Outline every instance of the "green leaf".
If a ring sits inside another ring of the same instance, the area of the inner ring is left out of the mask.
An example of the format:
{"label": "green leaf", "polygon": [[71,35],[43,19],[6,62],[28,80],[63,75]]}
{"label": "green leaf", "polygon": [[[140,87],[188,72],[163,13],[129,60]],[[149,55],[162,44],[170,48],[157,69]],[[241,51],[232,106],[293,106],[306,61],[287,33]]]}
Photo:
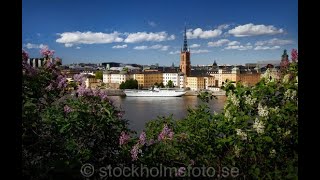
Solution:
{"label": "green leaf", "polygon": [[266,142],[272,142],[273,140],[271,137],[267,136],[264,138]]}

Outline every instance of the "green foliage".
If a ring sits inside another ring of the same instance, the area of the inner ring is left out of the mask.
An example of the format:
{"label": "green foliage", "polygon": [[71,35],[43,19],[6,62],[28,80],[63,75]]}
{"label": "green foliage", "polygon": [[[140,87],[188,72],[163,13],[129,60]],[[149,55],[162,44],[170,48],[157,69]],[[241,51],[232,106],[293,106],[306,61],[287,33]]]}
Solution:
{"label": "green foliage", "polygon": [[169,80],[166,86],[170,88],[173,88],[174,87],[174,83],[170,80]]}
{"label": "green foliage", "polygon": [[98,79],[103,80],[103,72],[101,71],[96,71],[95,74],[95,78]]}
{"label": "green foliage", "polygon": [[[122,113],[117,109],[107,97],[100,93],[92,91],[88,89],[80,89],[76,83],[67,84],[66,80],[55,65],[49,64],[36,69],[23,62],[22,93],[22,171],[23,179],[81,179],[80,168],[84,163],[90,163],[95,165],[104,166],[108,164],[118,165],[128,163],[128,159],[123,155],[122,150],[119,145],[119,137],[122,131],[130,133],[134,133],[127,128],[128,122],[122,118]],[[82,91],[83,95],[77,97],[71,95],[67,89],[71,87],[78,88],[78,91]]]}
{"label": "green foliage", "polygon": [[[223,112],[211,114],[207,104],[202,104],[193,109],[189,108],[187,116],[183,119],[176,120],[171,117],[159,117],[156,120],[148,122],[146,126],[146,141],[155,140],[153,144],[140,146],[142,152],[138,158],[137,163],[146,164],[150,166],[162,164],[163,166],[178,167],[199,166],[214,167],[217,173],[221,175],[221,170],[223,166],[232,167],[237,167],[240,173],[238,178],[263,179],[297,179],[298,157],[298,82],[297,63],[291,63],[285,75],[280,76],[282,79],[268,78],[262,78],[260,82],[253,87],[243,86],[240,82],[235,85],[230,81],[225,84],[225,88],[227,92],[227,100]],[[164,130],[165,124],[174,134],[171,138],[159,139],[159,137]],[[207,103],[212,98],[208,92],[202,92],[198,97]]]}
{"label": "green foliage", "polygon": [[158,86],[160,88],[164,88],[165,87],[162,81]]}
{"label": "green foliage", "polygon": [[216,99],[216,95],[215,97],[212,93],[207,92],[209,91],[203,91],[205,92],[200,92],[197,96],[199,99],[203,101],[208,103],[208,102],[214,98]]}
{"label": "green foliage", "polygon": [[133,79],[130,79],[125,82],[122,82],[120,85],[120,89],[137,89],[138,87],[138,81]]}

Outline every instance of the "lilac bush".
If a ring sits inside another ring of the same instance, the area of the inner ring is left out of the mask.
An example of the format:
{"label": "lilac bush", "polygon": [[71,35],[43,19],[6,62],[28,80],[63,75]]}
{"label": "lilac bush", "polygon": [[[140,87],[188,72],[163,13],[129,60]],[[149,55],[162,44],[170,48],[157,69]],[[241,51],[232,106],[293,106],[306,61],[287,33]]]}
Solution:
{"label": "lilac bush", "polygon": [[[23,176],[27,179],[56,179],[62,176],[65,179],[79,179],[83,177],[80,172],[81,165],[89,162],[95,165],[116,165],[127,160],[122,155],[120,145],[126,144],[129,139],[129,134],[134,133],[127,128],[128,122],[118,115],[123,112],[117,109],[107,95],[105,91],[99,90],[86,89],[83,76],[75,76],[76,81],[78,81],[76,86],[77,96],[73,96],[68,89],[68,84],[66,76],[62,74],[59,67],[60,63],[46,61],[44,66],[40,67],[32,67],[27,63],[28,53],[22,50],[22,70],[23,74],[22,81],[22,154]],[[44,47],[40,53],[46,58],[53,58],[54,51]],[[122,141],[118,139],[122,132],[127,132],[123,137]]]}

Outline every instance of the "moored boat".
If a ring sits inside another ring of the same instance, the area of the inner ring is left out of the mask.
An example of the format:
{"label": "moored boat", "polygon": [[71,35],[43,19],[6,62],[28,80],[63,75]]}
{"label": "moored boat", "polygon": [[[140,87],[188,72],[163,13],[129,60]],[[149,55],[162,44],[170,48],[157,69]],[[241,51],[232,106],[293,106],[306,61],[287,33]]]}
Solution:
{"label": "moored boat", "polygon": [[132,96],[130,97],[178,97],[182,96],[187,92],[183,91],[175,90],[170,90],[154,88],[155,89],[145,90],[125,90],[124,92],[128,97]]}

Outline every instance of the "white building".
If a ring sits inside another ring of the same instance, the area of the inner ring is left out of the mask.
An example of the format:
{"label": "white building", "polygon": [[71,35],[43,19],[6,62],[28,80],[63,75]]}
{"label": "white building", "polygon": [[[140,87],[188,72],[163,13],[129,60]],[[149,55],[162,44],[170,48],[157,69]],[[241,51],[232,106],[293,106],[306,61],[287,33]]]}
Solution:
{"label": "white building", "polygon": [[163,84],[166,86],[169,81],[171,80],[173,83],[175,87],[179,87],[180,85],[180,78],[178,73],[163,73]]}
{"label": "white building", "polygon": [[121,84],[121,83],[126,81],[134,77],[133,76],[133,75],[126,72],[113,72],[105,71],[103,74],[103,82],[106,83],[112,83]]}
{"label": "white building", "polygon": [[163,84],[166,86],[170,79],[172,81],[175,87],[184,88],[185,88],[185,79],[186,79],[183,73],[172,72],[168,73],[170,72],[166,73],[163,73]]}
{"label": "white building", "polygon": [[179,73],[179,88],[183,89],[186,88],[186,77],[183,73]]}

